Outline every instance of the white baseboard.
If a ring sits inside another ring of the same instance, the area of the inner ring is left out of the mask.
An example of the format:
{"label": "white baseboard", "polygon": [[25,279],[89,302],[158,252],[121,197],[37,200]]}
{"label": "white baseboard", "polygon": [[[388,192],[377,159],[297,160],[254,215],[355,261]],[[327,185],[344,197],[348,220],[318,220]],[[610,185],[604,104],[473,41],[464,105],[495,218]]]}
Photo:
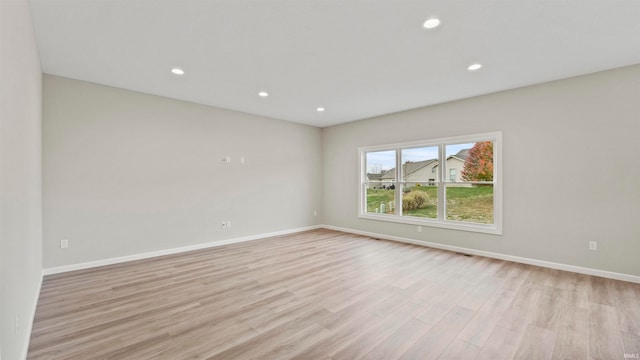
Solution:
{"label": "white baseboard", "polygon": [[460,247],[401,237],[375,233],[327,225],[323,225],[322,228],[350,233],[376,238],[407,243],[467,254],[481,256],[503,260],[554,269],[589,275],[635,283],[640,283],[640,276],[613,272],[577,266],[515,256]]}
{"label": "white baseboard", "polygon": [[29,315],[29,320],[26,324],[25,332],[26,336],[23,342],[22,350],[20,358],[27,360],[28,352],[33,325],[35,318],[38,303],[42,286],[44,274],[41,273],[37,287],[37,292],[34,299],[33,304],[33,309]]}
{"label": "white baseboard", "polygon": [[119,257],[62,266],[43,269],[43,276],[92,268],[132,261],[185,252],[220,246],[278,236],[317,229],[323,227],[319,225],[292,229],[280,231],[253,235],[211,242],[198,244],[182,247],[155,251]]}
{"label": "white baseboard", "polygon": [[640,283],[640,276],[595,269],[534,259],[461,247],[401,237],[327,225],[312,226],[254,235],[176,248],[100,260],[57,267],[43,269],[43,276],[115,264],[196,250],[260,239],[322,228],[350,233],[388,240],[435,248],[445,250],[480,256],[560,270],[596,276],[635,283]]}

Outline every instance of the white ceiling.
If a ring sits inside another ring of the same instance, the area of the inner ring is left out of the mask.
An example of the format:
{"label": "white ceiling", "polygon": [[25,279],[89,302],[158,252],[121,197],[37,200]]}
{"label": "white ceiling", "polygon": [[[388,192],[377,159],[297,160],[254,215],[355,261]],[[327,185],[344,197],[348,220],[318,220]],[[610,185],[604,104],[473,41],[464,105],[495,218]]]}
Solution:
{"label": "white ceiling", "polygon": [[[155,0],[30,0],[43,71],[47,73],[321,127],[623,66],[640,63],[640,0],[454,0],[438,1],[366,0],[229,1]],[[422,22],[431,17],[441,18],[441,26],[433,30],[423,29]],[[187,71],[184,76],[172,75],[169,70],[177,65]],[[483,64],[483,68],[473,73],[466,66],[476,62]],[[265,98],[258,96],[261,90],[271,94]],[[317,112],[316,107],[326,107],[326,112]]]}

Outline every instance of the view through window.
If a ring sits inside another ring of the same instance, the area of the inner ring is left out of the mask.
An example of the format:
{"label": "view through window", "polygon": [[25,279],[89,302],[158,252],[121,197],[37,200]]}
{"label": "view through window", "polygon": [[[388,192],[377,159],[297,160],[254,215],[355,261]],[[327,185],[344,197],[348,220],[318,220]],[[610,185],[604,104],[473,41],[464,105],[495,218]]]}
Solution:
{"label": "view through window", "polygon": [[494,233],[500,233],[501,196],[497,162],[499,155],[501,136],[500,132],[445,139],[427,140],[423,142],[388,145],[360,149],[361,166],[362,170],[361,217],[382,220]]}

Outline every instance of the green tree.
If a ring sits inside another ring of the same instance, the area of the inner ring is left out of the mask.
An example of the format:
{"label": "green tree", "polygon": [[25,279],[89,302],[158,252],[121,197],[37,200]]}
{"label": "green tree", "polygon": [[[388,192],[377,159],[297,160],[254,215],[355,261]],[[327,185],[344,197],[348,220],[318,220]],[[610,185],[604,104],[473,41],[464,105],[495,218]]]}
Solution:
{"label": "green tree", "polygon": [[484,142],[477,142],[469,151],[469,155],[465,161],[461,176],[464,181],[493,181],[493,141],[486,141]]}

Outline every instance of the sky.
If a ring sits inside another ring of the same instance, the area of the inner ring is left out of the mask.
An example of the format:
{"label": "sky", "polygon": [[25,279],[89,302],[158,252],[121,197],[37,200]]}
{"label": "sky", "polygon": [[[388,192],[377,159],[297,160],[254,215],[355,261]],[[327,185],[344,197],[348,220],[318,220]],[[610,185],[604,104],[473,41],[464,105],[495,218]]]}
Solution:
{"label": "sky", "polygon": [[[370,152],[366,153],[366,164],[368,173],[380,173],[384,171],[389,170],[395,167],[395,153],[394,149],[389,151],[384,151]],[[414,162],[438,158],[438,146],[428,146],[430,147],[425,147],[406,149],[402,149],[402,162],[412,161]],[[463,144],[456,144],[446,145],[446,153],[447,157],[455,154],[464,149],[470,149],[475,143],[465,143]]]}

